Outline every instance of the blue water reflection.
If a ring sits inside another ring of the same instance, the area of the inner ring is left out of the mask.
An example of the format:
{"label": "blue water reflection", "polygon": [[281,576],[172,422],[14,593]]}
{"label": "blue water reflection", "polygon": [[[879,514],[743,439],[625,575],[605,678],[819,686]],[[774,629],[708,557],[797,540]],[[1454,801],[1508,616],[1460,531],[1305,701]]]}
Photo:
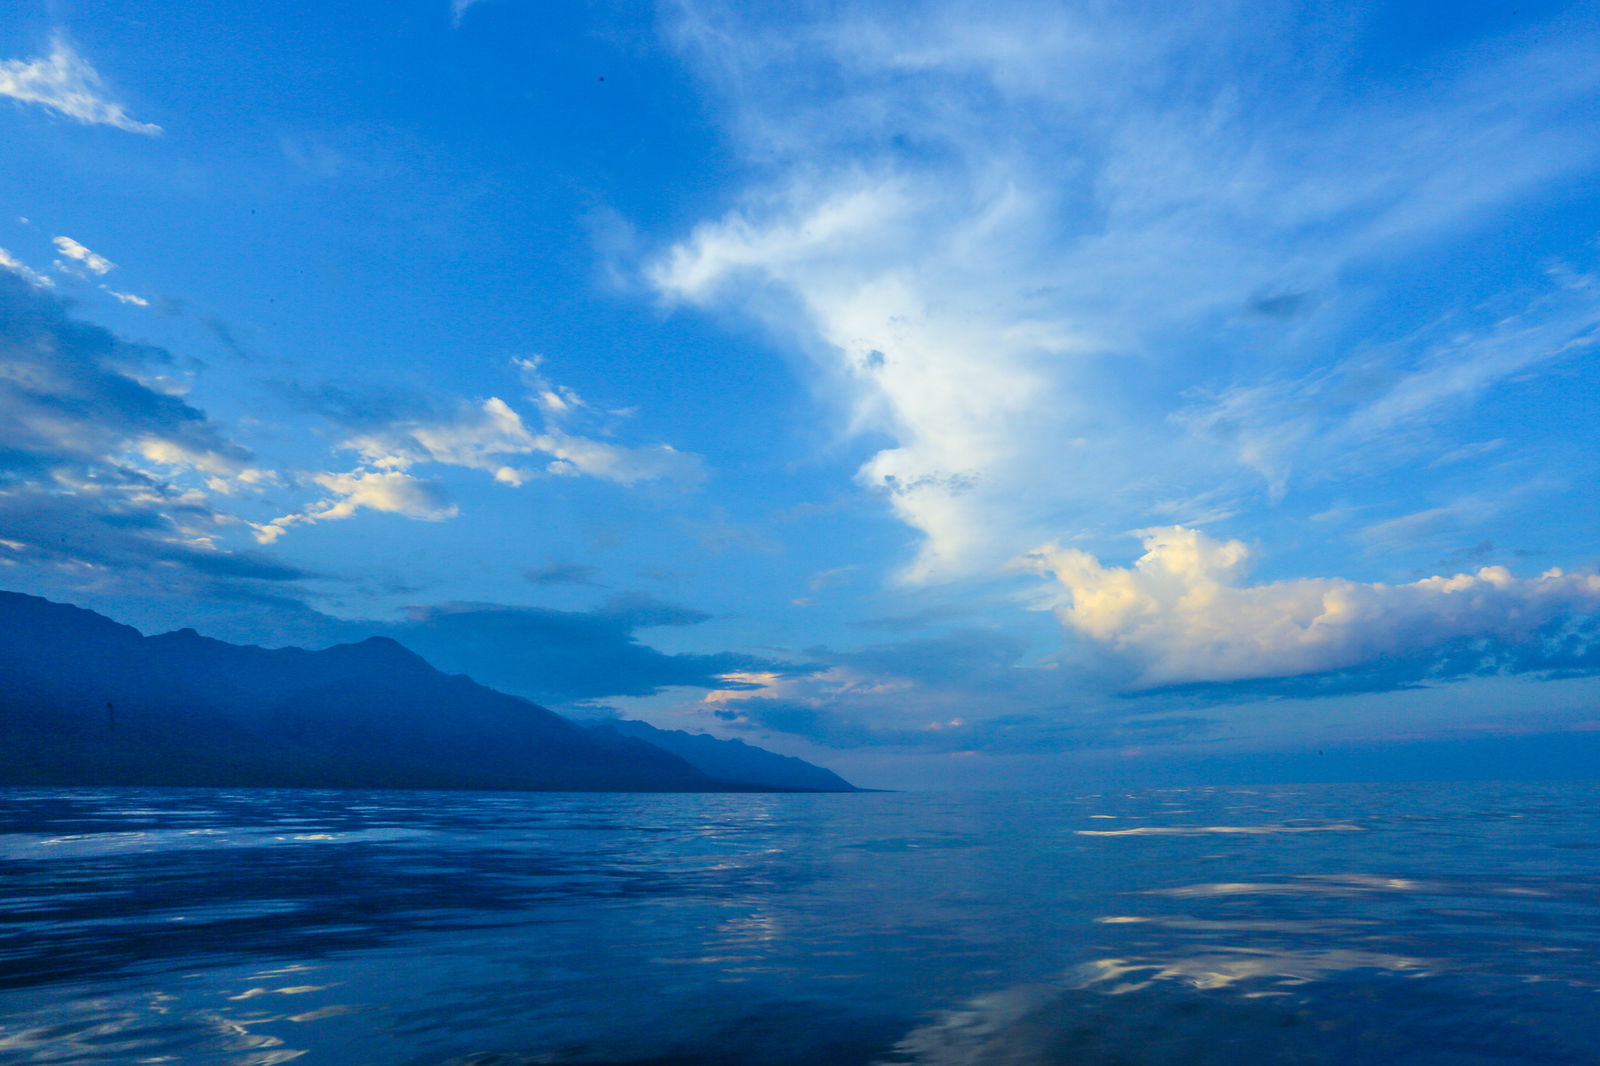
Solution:
{"label": "blue water reflection", "polygon": [[1594,1063],[1600,1040],[1600,792],[1588,784],[1201,789],[1090,794],[638,795],[289,792],[266,790],[8,790],[0,801],[0,1063],[372,1064],[376,1066],[547,1063],[981,1066],[1248,1063]]}

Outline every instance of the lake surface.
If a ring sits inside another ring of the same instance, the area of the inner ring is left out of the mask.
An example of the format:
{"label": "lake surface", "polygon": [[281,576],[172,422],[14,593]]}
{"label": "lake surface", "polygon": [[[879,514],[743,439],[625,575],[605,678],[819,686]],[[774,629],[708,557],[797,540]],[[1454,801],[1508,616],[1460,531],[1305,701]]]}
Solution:
{"label": "lake surface", "polygon": [[1600,1063],[1600,788],[1590,782],[976,794],[638,795],[157,790],[0,790],[0,1063],[154,1063],[334,1066],[522,1066],[534,1063],[742,1066],[970,1066],[1314,1063],[1465,1066]]}

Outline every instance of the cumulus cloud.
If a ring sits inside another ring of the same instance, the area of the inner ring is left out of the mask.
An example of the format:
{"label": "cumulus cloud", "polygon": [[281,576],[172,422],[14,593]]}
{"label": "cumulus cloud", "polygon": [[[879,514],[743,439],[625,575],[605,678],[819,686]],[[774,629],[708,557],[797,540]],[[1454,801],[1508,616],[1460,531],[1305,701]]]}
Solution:
{"label": "cumulus cloud", "polygon": [[[1313,41],[1290,9],[1228,4],[1188,16],[1126,6],[1072,9],[1029,4],[797,7],[775,21],[730,3],[682,4],[678,38],[724,106],[727,126],[763,176],[725,216],[704,221],[647,266],[647,277],[670,302],[739,306],[762,320],[815,368],[819,388],[837,400],[847,432],[884,433],[894,441],[862,464],[856,478],[925,538],[903,577],[911,581],[976,573],[1063,529],[1127,528],[1182,500],[1227,512],[1234,497],[1284,497],[1301,469],[1322,480],[1400,470],[1413,453],[1383,445],[1395,432],[1458,415],[1509,377],[1583,345],[1596,317],[1593,293],[1561,287],[1500,324],[1451,321],[1448,302],[1385,321],[1344,280],[1358,272],[1374,287],[1396,281],[1389,265],[1429,251],[1547,185],[1594,169],[1600,145],[1586,102],[1596,87],[1594,56],[1551,58],[1527,40],[1450,74],[1378,89],[1352,72],[1360,21],[1321,24]],[[1341,443],[1362,442],[1360,463],[1342,461]],[[1387,350],[1351,341],[1382,331]]]}
{"label": "cumulus cloud", "polygon": [[[1284,727],[1260,702],[1337,697],[1412,689],[1475,676],[1559,680],[1600,672],[1600,576],[1552,570],[1521,579],[1500,566],[1394,585],[1333,579],[1300,579],[1248,585],[1246,577],[1254,552],[1240,540],[1219,541],[1191,528],[1144,530],[1145,554],[1131,567],[1104,566],[1088,552],[1049,543],[1016,563],[1053,579],[1055,612],[1072,638],[1062,650],[1029,662],[1027,641],[1014,632],[975,627],[843,652],[820,646],[804,650],[815,671],[786,675],[749,673],[703,697],[700,714],[721,729],[762,737],[799,737],[826,747],[932,752],[1034,753],[1154,747],[1236,736],[1238,723],[1254,733],[1278,735]],[[1405,714],[1420,736],[1439,729],[1426,707],[1412,707]],[[1294,721],[1337,718],[1340,711],[1302,708]]]}
{"label": "cumulus cloud", "polygon": [[1304,578],[1249,586],[1243,583],[1252,552],[1241,540],[1217,541],[1194,529],[1172,527],[1142,531],[1145,554],[1131,567],[1106,567],[1085,551],[1048,544],[1035,550],[1020,564],[1054,577],[1062,589],[1055,612],[1065,627],[1132,662],[1141,685],[1285,677],[1340,670],[1380,660],[1405,658],[1465,638],[1489,638],[1510,645],[1530,642],[1567,618],[1600,610],[1600,576],[1550,570],[1534,578],[1519,579],[1502,567],[1485,567],[1472,574],[1430,577],[1406,584],[1361,583],[1332,578]]}
{"label": "cumulus cloud", "polygon": [[122,105],[107,97],[101,76],[60,36],[53,39],[49,56],[37,59],[0,61],[0,95],[22,102],[40,105],[58,114],[85,124],[101,124],[148,136],[158,136],[163,132],[160,126],[136,121],[129,116]]}

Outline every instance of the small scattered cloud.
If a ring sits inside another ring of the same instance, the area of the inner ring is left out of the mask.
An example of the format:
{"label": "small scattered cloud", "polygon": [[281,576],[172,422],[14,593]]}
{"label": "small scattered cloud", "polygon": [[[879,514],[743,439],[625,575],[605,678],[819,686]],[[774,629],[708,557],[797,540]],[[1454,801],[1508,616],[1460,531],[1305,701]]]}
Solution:
{"label": "small scattered cloud", "polygon": [[973,613],[971,608],[946,604],[933,606],[909,614],[863,619],[848,624],[855,628],[877,630],[894,633],[911,632],[941,623],[965,617]]}
{"label": "small scattered cloud", "polygon": [[86,269],[98,276],[102,276],[116,268],[115,264],[71,238],[57,235],[52,241],[63,255],[79,263]]}
{"label": "small scattered cloud", "polygon": [[248,361],[252,358],[239,343],[232,328],[229,324],[214,316],[200,317],[199,321],[224,349],[237,358]]}
{"label": "small scattered cloud", "polygon": [[142,307],[149,307],[149,301],[136,295],[117,291],[102,286],[103,290],[123,304],[130,304]]}
{"label": "small scattered cloud", "polygon": [[709,519],[699,521],[687,520],[682,523],[687,532],[696,537],[706,550],[715,553],[742,551],[754,553],[777,554],[783,551],[783,545],[771,538],[762,528],[733,521],[719,507]]}
{"label": "small scattered cloud", "polygon": [[1496,553],[1497,549],[1495,543],[1489,539],[1484,539],[1473,545],[1457,549],[1449,553],[1448,558],[1457,562],[1464,561],[1475,563],[1481,563]]}
{"label": "small scattered cloud", "polygon": [[808,586],[811,591],[821,591],[848,586],[853,580],[853,573],[860,568],[856,564],[815,572],[808,581]]}
{"label": "small scattered cloud", "polygon": [[299,170],[316,178],[327,179],[337,178],[352,168],[355,164],[352,158],[328,144],[316,139],[280,134],[279,146],[286,160]]}
{"label": "small scattered cloud", "polygon": [[52,39],[50,55],[39,59],[0,61],[0,95],[25,103],[35,104],[84,124],[100,124],[148,136],[159,136],[163,131],[160,126],[136,121],[127,114],[123,106],[107,97],[101,77],[60,35]]}
{"label": "small scattered cloud", "polygon": [[663,582],[672,582],[684,580],[698,576],[696,572],[682,571],[665,567],[648,567],[637,571],[638,576],[652,580]]}
{"label": "small scattered cloud", "polygon": [[484,0],[451,0],[452,18],[452,27],[459,27],[464,17],[469,10]]}
{"label": "small scattered cloud", "polygon": [[1251,298],[1247,306],[1247,312],[1255,316],[1271,318],[1294,318],[1303,314],[1313,306],[1314,302],[1310,294],[1305,292],[1262,292]]}
{"label": "small scattered cloud", "polygon": [[567,584],[601,587],[594,579],[599,570],[598,566],[568,563],[552,563],[542,567],[529,568],[523,572],[523,578],[533,584],[545,586]]}
{"label": "small scattered cloud", "polygon": [[712,619],[713,615],[697,609],[660,601],[645,593],[623,593],[612,597],[594,611],[596,616],[606,618],[634,629],[666,626],[671,627],[694,626]]}

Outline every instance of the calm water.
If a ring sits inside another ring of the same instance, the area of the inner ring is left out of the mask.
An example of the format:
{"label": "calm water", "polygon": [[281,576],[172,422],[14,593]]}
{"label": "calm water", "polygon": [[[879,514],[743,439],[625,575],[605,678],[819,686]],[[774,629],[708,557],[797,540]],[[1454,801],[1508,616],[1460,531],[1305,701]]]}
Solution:
{"label": "calm water", "polygon": [[558,1063],[1020,1066],[1027,1064],[1594,1064],[1600,1058],[1600,793],[1593,784],[1311,787],[1075,793],[662,796],[162,790],[0,790],[0,1063],[324,1064],[328,1066]]}

